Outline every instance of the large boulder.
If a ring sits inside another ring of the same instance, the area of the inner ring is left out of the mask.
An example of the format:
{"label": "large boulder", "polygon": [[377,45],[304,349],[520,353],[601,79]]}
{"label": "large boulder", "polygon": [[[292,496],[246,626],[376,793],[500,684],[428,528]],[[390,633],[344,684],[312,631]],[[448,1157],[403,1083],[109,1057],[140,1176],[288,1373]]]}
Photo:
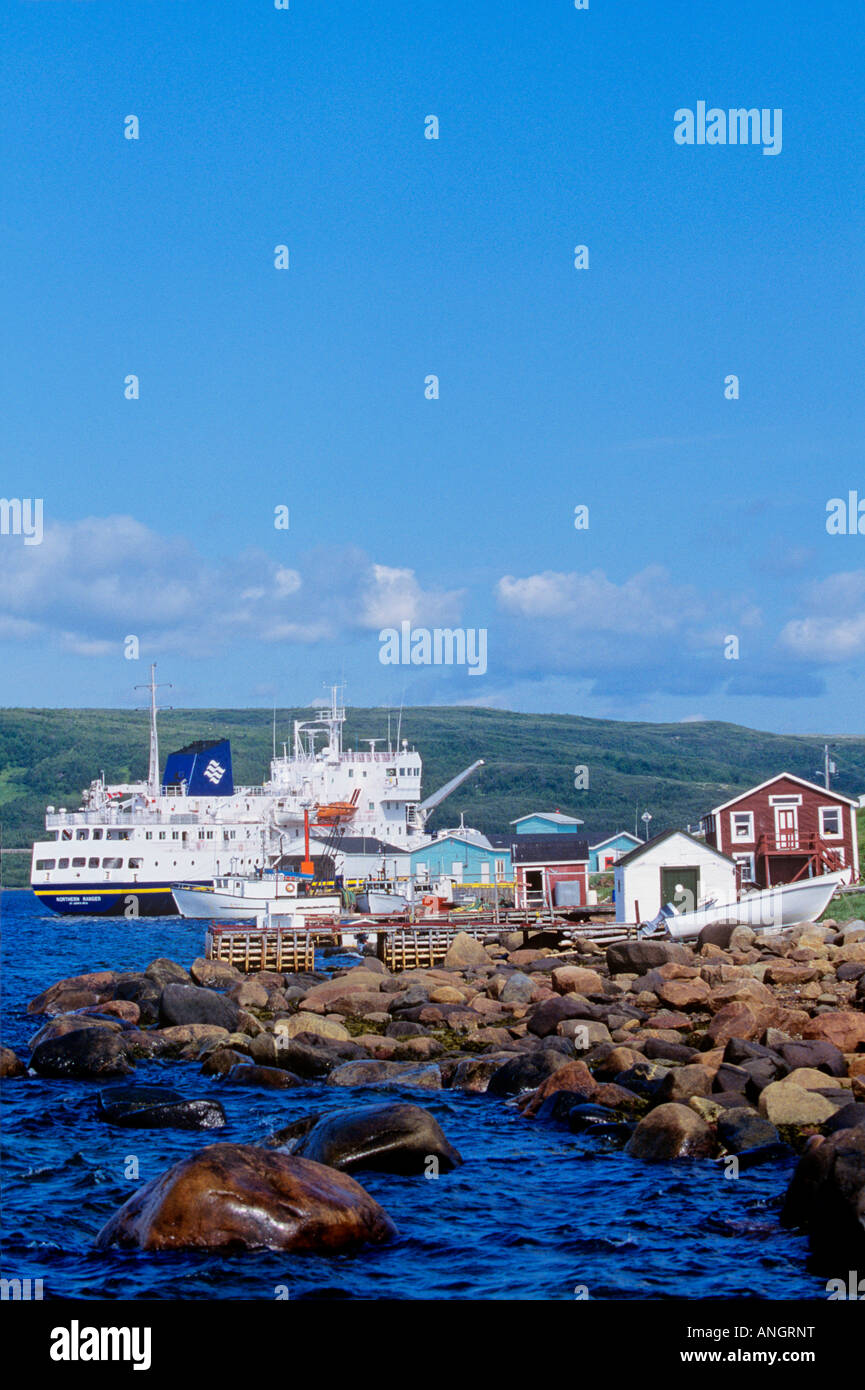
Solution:
{"label": "large boulder", "polygon": [[477,1094],[486,1092],[491,1078],[509,1058],[499,1053],[462,1058],[454,1068],[450,1077],[450,1088]]}
{"label": "large boulder", "polygon": [[199,957],[194,960],[190,968],[190,977],[198,986],[221,989],[227,988],[233,984],[246,978],[236,967],[226,962]]}
{"label": "large boulder", "polygon": [[847,1068],[843,1052],[835,1044],[824,1039],[801,1039],[782,1043],[778,1050],[789,1071],[793,1071],[805,1067],[816,1069],[835,1077],[846,1076]]}
{"label": "large boulder", "polygon": [[263,1066],[239,1061],[224,1074],[224,1080],[227,1084],[245,1086],[262,1086],[272,1089],[287,1089],[303,1085],[303,1081],[291,1072],[281,1068]]}
{"label": "large boulder", "polygon": [[653,968],[671,962],[694,966],[694,956],[690,949],[677,943],[638,940],[617,943],[608,947],[606,953],[606,961],[611,974],[626,973],[641,975]]}
{"label": "large boulder", "polygon": [[568,995],[557,995],[544,1000],[533,1008],[528,1024],[528,1030],[537,1037],[543,1038],[555,1033],[560,1022],[572,1018],[583,1018],[580,1003]]}
{"label": "large boulder", "polygon": [[104,1225],[97,1237],[96,1248],[135,1247],[148,1250],[241,1249],[273,1249],[328,1253],[348,1251],[369,1242],[382,1243],[397,1234],[386,1212],[348,1175],[308,1160],[253,1146],[223,1143],[203,1147],[139,1189]]}
{"label": "large boulder", "polygon": [[535,1089],[559,1068],[565,1066],[569,1060],[567,1056],[555,1050],[545,1048],[544,1050],[526,1054],[518,1055],[502,1064],[489,1079],[487,1093],[494,1096],[504,1097],[517,1095],[524,1090]]}
{"label": "large boulder", "polygon": [[333,1069],[328,1076],[327,1084],[335,1086],[370,1086],[391,1088],[402,1086],[425,1089],[442,1089],[442,1074],[436,1064],[420,1065],[393,1061],[359,1060],[344,1063]]}
{"label": "large boulder", "polygon": [[825,1133],[833,1133],[841,1129],[861,1127],[865,1126],[865,1101],[851,1101],[844,1105],[827,1121],[823,1127]]}
{"label": "large boulder", "polygon": [[454,938],[450,945],[444,960],[445,967],[449,969],[463,969],[470,966],[490,964],[493,958],[489,954],[481,943],[467,933],[459,931]]}
{"label": "large boulder", "polygon": [[289,1038],[311,1034],[326,1038],[344,1042],[350,1040],[351,1035],[344,1025],[330,1017],[305,1011],[301,1011],[285,1019],[277,1020],[273,1030],[275,1037],[284,1036]]}
{"label": "large boulder", "polygon": [[575,1098],[574,1102],[592,1100],[598,1089],[598,1083],[582,1060],[568,1061],[544,1080],[529,1101],[523,1112],[527,1117],[537,1114],[547,1097],[558,1092],[567,1092]]}
{"label": "large boulder", "polygon": [[760,1094],[759,1103],[760,1112],[775,1126],[820,1125],[833,1116],[839,1107],[816,1091],[806,1089],[786,1079],[769,1084]]}
{"label": "large boulder", "polygon": [[45,1014],[52,1015],[69,1012],[78,1008],[94,1005],[112,997],[117,977],[113,971],[100,971],[64,979],[49,987],[28,1004],[27,1013],[31,1015]]}
{"label": "large boulder", "polygon": [[626,1151],[632,1157],[650,1161],[667,1161],[683,1157],[694,1158],[710,1156],[713,1150],[712,1130],[690,1107],[676,1103],[658,1105],[642,1119],[627,1144]]}
{"label": "large boulder", "polygon": [[7,1079],[16,1078],[26,1075],[27,1069],[23,1062],[19,1059],[12,1049],[2,1046],[0,1050],[0,1078]]}
{"label": "large boulder", "polygon": [[83,1028],[39,1043],[31,1055],[30,1066],[40,1075],[53,1078],[85,1078],[108,1075],[124,1075],[133,1071],[120,1033],[104,1028]]}
{"label": "large boulder", "polygon": [[718,1139],[728,1153],[736,1154],[779,1142],[779,1133],[771,1122],[750,1108],[742,1107],[727,1110],[718,1117],[717,1124]]}
{"label": "large boulder", "polygon": [[854,1053],[859,1046],[865,1046],[865,1013],[852,1010],[837,1010],[818,1014],[807,1023],[802,1031],[803,1038],[826,1041],[834,1045],[843,1053]]}
{"label": "large boulder", "polygon": [[97,1110],[100,1118],[113,1125],[128,1128],[173,1128],[197,1130],[220,1128],[226,1124],[225,1113],[220,1103],[210,1099],[186,1099],[179,1093],[167,1087],[130,1085],[107,1088],[99,1094]]}
{"label": "large boulder", "polygon": [[213,991],[190,984],[179,982],[166,984],[161,993],[159,1009],[161,1027],[200,1023],[222,1027],[231,1032],[236,1030],[240,1011],[236,1003]]}
{"label": "large boulder", "polygon": [[512,973],[502,988],[498,998],[502,1004],[526,1004],[531,1001],[536,989],[536,983],[529,975],[517,970]]}
{"label": "large boulder", "polygon": [[322,1118],[303,1136],[292,1150],[296,1155],[346,1171],[361,1169],[400,1173],[421,1173],[428,1170],[430,1158],[436,1161],[436,1171],[448,1171],[462,1163],[461,1155],[450,1145],[434,1116],[416,1105],[395,1103],[383,1105],[363,1105],[335,1112]]}
{"label": "large boulder", "polygon": [[801,1228],[808,1232],[812,1250],[821,1259],[839,1266],[841,1270],[861,1269],[865,1260],[865,1127],[859,1126],[839,1131],[827,1138],[813,1136],[799,1161],[786,1195],[782,1216],[784,1224]]}
{"label": "large boulder", "polygon": [[162,988],[173,983],[193,985],[192,975],[185,968],[168,958],[157,958],[146,967],[144,973],[145,977],[153,981],[157,987]]}

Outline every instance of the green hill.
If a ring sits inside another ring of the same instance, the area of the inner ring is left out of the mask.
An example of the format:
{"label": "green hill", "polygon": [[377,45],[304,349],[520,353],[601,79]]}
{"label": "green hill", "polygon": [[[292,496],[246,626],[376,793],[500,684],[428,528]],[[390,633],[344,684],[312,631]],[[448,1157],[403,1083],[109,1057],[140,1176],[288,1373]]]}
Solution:
{"label": "green hill", "polygon": [[[822,738],[768,734],[721,722],[650,724],[598,720],[562,715],[533,715],[470,707],[416,707],[403,711],[401,733],[424,757],[423,793],[428,794],[478,757],[486,765],[436,810],[430,825],[454,825],[463,812],[468,823],[487,831],[507,831],[513,818],[533,810],[560,809],[582,817],[591,842],[621,828],[634,830],[635,810],[652,812],[651,832],[696,823],[702,813],[736,791],[784,769],[814,781],[822,762]],[[103,770],[109,782],[146,777],[148,750],[147,716],[140,712],[112,710],[46,710],[0,709],[0,831],[4,848],[28,845],[41,832],[45,803],[78,807],[82,789]],[[161,757],[197,737],[224,736],[231,738],[236,782],[260,783],[267,775],[272,736],[272,711],[253,710],[172,710],[160,716]],[[852,796],[865,789],[865,738],[829,738],[838,764],[837,789]],[[347,747],[387,733],[387,711],[382,709],[350,709],[345,731]],[[27,857],[4,854],[3,879],[7,886],[27,881]],[[308,709],[277,712],[278,739],[289,739],[293,717],[311,717]],[[575,766],[588,767],[588,789],[574,790]]]}

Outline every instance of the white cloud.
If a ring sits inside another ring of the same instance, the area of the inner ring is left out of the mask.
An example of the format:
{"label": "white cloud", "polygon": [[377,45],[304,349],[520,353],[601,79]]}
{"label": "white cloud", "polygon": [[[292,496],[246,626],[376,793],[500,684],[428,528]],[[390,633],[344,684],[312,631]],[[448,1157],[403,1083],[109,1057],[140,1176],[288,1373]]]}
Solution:
{"label": "white cloud", "polygon": [[586,632],[650,635],[669,634],[704,618],[706,610],[704,603],[690,587],[674,585],[663,566],[650,566],[618,585],[598,569],[588,573],[544,571],[521,579],[506,574],[497,584],[497,595],[503,608],[521,618],[563,620],[571,629]]}
{"label": "white cloud", "polygon": [[457,621],[465,591],[424,591],[419,584],[414,571],[407,568],[394,568],[379,564],[373,564],[364,595],[360,621],[363,626],[374,629],[397,626],[403,621],[433,626]]}
{"label": "white cloud", "polygon": [[300,556],[293,568],[277,562],[263,552],[249,550],[211,562],[184,539],[164,538],[130,516],[108,516],[48,527],[41,546],[24,547],[11,541],[0,545],[0,639],[33,640],[43,636],[71,653],[101,655],[117,650],[126,636],[134,634],[149,645],[199,655],[236,639],[312,644],[403,620],[440,622],[458,615],[462,594],[424,588],[414,571],[375,563],[357,548],[319,549]]}
{"label": "white cloud", "polygon": [[780,645],[798,657],[813,661],[833,663],[842,662],[865,654],[865,570],[836,573],[807,587],[804,598],[805,616],[788,621],[780,634]]}

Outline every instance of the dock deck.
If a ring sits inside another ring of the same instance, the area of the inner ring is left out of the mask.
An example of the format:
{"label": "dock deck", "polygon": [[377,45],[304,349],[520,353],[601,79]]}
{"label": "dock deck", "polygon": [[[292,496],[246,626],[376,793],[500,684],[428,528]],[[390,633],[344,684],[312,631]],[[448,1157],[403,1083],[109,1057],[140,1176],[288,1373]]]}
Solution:
{"label": "dock deck", "polygon": [[208,925],[204,951],[207,958],[225,961],[247,974],[265,969],[280,971],[312,971],[316,945],[340,945],[345,936],[375,937],[376,954],[390,971],[432,967],[444,960],[456,936],[463,933],[482,941],[520,931],[527,946],[536,935],[553,936],[562,948],[589,939],[603,946],[637,938],[637,925],[614,923],[606,913],[600,919],[574,922],[551,913],[530,914],[512,911],[495,915],[488,913],[456,913],[408,921],[404,916],[388,918],[317,919],[314,927],[288,928],[273,926],[263,928],[244,922],[213,922]]}

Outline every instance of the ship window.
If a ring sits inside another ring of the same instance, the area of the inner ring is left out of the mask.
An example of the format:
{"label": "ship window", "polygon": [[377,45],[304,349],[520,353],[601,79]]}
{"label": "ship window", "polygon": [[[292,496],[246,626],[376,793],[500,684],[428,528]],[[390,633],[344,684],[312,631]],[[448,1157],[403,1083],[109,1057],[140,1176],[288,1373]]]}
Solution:
{"label": "ship window", "polygon": [[177,831],[173,831],[172,834],[172,839],[176,841],[179,837],[179,833]]}
{"label": "ship window", "polygon": [[145,839],[148,840],[152,840],[153,836],[152,832],[150,831],[146,831],[145,834]]}
{"label": "ship window", "polygon": [[124,841],[129,839],[131,833],[127,830],[113,829],[108,829],[106,837],[109,840],[120,840]]}
{"label": "ship window", "polygon": [[56,829],[52,831],[46,832],[45,837],[45,842],[54,842],[58,841],[59,833]]}
{"label": "ship window", "polygon": [[386,776],[391,777],[395,777],[397,774],[397,770],[394,766],[394,768],[388,768],[386,771]]}
{"label": "ship window", "polygon": [[98,868],[100,862],[98,857],[92,857],[88,859],[88,868]]}
{"label": "ship window", "polygon": [[56,866],[56,859],[42,859],[36,861],[36,870],[43,871],[53,870]]}
{"label": "ship window", "polygon": [[165,840],[166,836],[166,832],[165,831],[161,831],[158,836],[159,840]]}
{"label": "ship window", "polygon": [[349,778],[353,778],[354,774],[354,769],[349,769],[348,772],[348,776]]}
{"label": "ship window", "polygon": [[60,858],[58,862],[58,869],[69,869],[69,858]]}
{"label": "ship window", "polygon": [[108,857],[104,857],[102,863],[102,867],[106,869],[118,869],[122,868],[123,862],[122,858]]}
{"label": "ship window", "polygon": [[101,840],[103,836],[103,831],[100,827],[93,830],[92,835],[93,840]]}
{"label": "ship window", "polygon": [[128,862],[128,867],[131,869],[139,869],[142,867],[143,861],[141,858],[130,858]]}
{"label": "ship window", "polygon": [[84,857],[76,857],[72,859],[72,868],[81,868],[85,867],[86,861]]}
{"label": "ship window", "polygon": [[61,839],[64,841],[68,841],[72,839],[72,833],[71,829],[63,829],[61,835]]}
{"label": "ship window", "polygon": [[80,841],[89,839],[89,829],[78,829],[76,832],[76,839]]}

